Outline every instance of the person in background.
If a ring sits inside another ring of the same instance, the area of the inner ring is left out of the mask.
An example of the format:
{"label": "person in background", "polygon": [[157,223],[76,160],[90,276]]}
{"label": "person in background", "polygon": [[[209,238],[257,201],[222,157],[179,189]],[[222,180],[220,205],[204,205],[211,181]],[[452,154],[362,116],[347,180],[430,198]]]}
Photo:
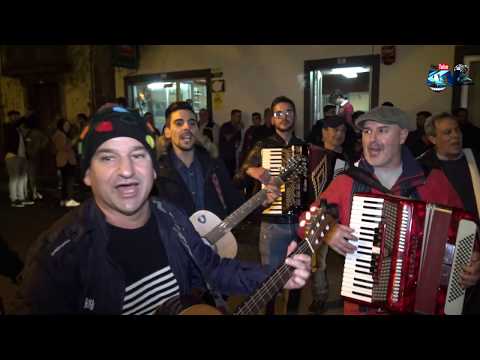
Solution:
{"label": "person in background", "polygon": [[75,207],[81,204],[75,200],[73,195],[74,191],[75,167],[77,165],[77,161],[72,142],[69,136],[71,128],[71,124],[66,120],[62,118],[57,123],[57,129],[52,138],[52,140],[56,150],[56,167],[60,170],[62,179],[61,199],[60,206],[71,207]]}
{"label": "person in background", "polygon": [[457,108],[452,111],[452,115],[455,117],[458,122],[463,135],[463,146],[466,148],[470,148],[476,151],[476,152],[480,152],[480,128],[474,125],[469,118],[469,114],[467,108]]}
{"label": "person in background", "polygon": [[328,104],[323,107],[324,118],[317,120],[312,129],[310,133],[305,139],[308,142],[318,146],[322,146],[322,135],[323,125],[325,120],[336,115],[336,105]]}
{"label": "person in background", "polygon": [[432,143],[429,141],[428,137],[425,133],[424,126],[426,119],[433,115],[427,111],[421,111],[416,114],[416,130],[410,132],[406,141],[406,145],[410,150],[415,157],[419,156],[432,147]]}
{"label": "person in background", "polygon": [[38,191],[37,175],[41,162],[42,152],[46,150],[50,140],[47,135],[42,132],[39,128],[39,119],[34,113],[26,119],[24,129],[24,135],[26,146],[26,152],[28,157],[27,164],[28,185],[29,191],[33,200],[40,200],[44,197]]}
{"label": "person in background", "polygon": [[27,198],[27,184],[28,180],[27,169],[27,158],[26,147],[23,134],[21,128],[25,118],[20,118],[20,112],[13,110],[8,113],[8,121],[5,126],[5,162],[7,171],[9,178],[9,194],[12,207],[22,207],[34,204],[32,200]]}
{"label": "person in background", "polygon": [[239,149],[242,139],[242,131],[243,127],[241,110],[235,109],[231,111],[231,120],[223,124],[220,129],[219,142],[219,148],[220,156],[224,161],[231,178],[234,176],[237,168],[237,152]]}
{"label": "person in background", "polygon": [[272,119],[273,115],[270,107],[267,107],[264,111],[263,120],[263,124],[260,128],[259,135],[259,141],[264,139],[274,134],[275,130],[272,123]]}
{"label": "person in background", "polygon": [[199,112],[199,127],[200,133],[209,138],[211,142],[212,142],[216,145],[217,149],[219,145],[219,136],[220,128],[214,121],[211,117],[209,111],[203,107]]}

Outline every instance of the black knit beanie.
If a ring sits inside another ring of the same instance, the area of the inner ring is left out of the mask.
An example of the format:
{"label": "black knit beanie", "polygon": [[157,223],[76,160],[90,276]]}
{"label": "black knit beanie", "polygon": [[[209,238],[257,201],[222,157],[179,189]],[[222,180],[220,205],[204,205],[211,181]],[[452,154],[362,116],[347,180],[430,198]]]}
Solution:
{"label": "black knit beanie", "polygon": [[94,115],[87,126],[83,130],[80,136],[80,140],[79,151],[81,159],[80,163],[82,179],[90,165],[91,160],[96,151],[104,142],[116,137],[129,137],[137,140],[144,145],[151,157],[154,169],[157,170],[156,149],[155,151],[156,142],[154,129],[146,120],[138,114],[127,110],[119,106],[115,106],[102,111]]}

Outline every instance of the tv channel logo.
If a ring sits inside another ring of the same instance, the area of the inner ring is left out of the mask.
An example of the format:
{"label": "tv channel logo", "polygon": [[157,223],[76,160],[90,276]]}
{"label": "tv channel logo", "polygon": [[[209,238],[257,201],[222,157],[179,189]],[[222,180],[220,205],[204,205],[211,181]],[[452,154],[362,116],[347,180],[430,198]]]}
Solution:
{"label": "tv channel logo", "polygon": [[473,85],[473,82],[469,75],[469,69],[468,65],[459,64],[454,67],[453,72],[450,69],[448,64],[439,64],[437,65],[432,65],[429,70],[427,76],[426,84],[431,90],[435,92],[439,92],[444,91],[447,87],[469,85]]}

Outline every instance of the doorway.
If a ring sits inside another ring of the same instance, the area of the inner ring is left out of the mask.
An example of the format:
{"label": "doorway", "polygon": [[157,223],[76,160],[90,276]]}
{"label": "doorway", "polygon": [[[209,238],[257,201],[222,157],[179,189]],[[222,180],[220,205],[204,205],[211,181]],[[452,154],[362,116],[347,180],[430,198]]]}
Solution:
{"label": "doorway", "polygon": [[370,56],[361,56],[315,60],[305,61],[304,67],[306,79],[304,98],[304,134],[308,134],[316,121],[323,118],[323,109],[325,105],[335,105],[332,100],[332,95],[337,92],[342,93],[348,100],[352,104],[354,111],[368,111],[372,108],[378,105],[379,85],[380,55],[372,55]]}

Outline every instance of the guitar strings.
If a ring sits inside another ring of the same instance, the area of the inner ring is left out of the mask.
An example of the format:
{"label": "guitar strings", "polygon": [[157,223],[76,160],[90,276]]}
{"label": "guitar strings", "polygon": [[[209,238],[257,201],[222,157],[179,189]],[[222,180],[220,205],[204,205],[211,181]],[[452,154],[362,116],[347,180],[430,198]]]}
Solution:
{"label": "guitar strings", "polygon": [[[260,297],[263,303],[265,301],[266,295],[272,297],[272,296],[269,290],[274,289],[275,286],[268,284],[271,282],[275,282],[285,275],[290,271],[292,271],[290,267],[284,263],[276,273],[259,289],[258,293],[253,296],[249,299],[237,310],[235,314],[239,315],[245,311],[251,311],[254,309],[259,309],[258,300],[255,299]],[[314,229],[313,233],[308,234],[296,250],[290,257],[291,257],[299,253],[306,253],[306,250],[312,249],[309,244],[316,237],[322,228],[321,226]],[[320,215],[317,215],[311,223],[316,223]]]}

